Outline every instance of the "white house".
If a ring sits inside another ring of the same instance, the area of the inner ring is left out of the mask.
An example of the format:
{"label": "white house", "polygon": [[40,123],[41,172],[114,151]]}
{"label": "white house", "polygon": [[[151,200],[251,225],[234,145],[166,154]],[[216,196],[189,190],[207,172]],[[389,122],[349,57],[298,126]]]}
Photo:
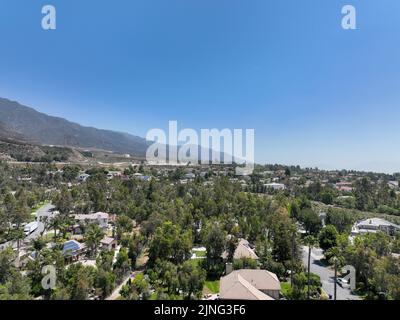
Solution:
{"label": "white house", "polygon": [[388,185],[391,189],[398,189],[399,187],[399,181],[390,181],[389,180]]}
{"label": "white house", "polygon": [[77,178],[78,181],[81,182],[85,182],[90,176],[89,174],[80,174]]}
{"label": "white house", "polygon": [[274,190],[285,190],[285,185],[281,183],[274,183],[276,182],[272,183],[264,184],[265,187],[270,188]]}
{"label": "white house", "polygon": [[389,235],[393,235],[397,232],[400,232],[400,226],[380,218],[372,218],[364,220],[363,220],[356,223],[355,224],[352,229],[351,235],[353,236],[366,233],[375,233],[379,231],[385,232],[385,233]]}
{"label": "white house", "polygon": [[195,179],[196,175],[193,173],[188,173],[184,175],[184,178],[190,180]]}
{"label": "white house", "polygon": [[122,173],[118,171],[109,171],[107,175],[107,179],[110,180],[116,177],[118,177],[122,176]]}
{"label": "white house", "polygon": [[100,212],[96,212],[98,213],[86,214],[76,214],[74,217],[76,222],[80,223],[84,223],[88,224],[97,223],[101,228],[106,229],[108,228],[109,217],[109,213]]}

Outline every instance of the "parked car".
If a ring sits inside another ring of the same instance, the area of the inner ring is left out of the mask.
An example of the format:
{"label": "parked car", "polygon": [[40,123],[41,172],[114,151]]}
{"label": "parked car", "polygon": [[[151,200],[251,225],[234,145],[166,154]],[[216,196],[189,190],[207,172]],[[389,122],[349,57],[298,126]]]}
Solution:
{"label": "parked car", "polygon": [[24,227],[24,232],[26,236],[30,235],[32,233],[37,229],[39,225],[38,226],[38,222],[34,221],[35,222],[32,222],[28,224]]}
{"label": "parked car", "polygon": [[350,285],[348,280],[347,280],[343,278],[339,278],[338,277],[337,282],[342,288],[349,288]]}

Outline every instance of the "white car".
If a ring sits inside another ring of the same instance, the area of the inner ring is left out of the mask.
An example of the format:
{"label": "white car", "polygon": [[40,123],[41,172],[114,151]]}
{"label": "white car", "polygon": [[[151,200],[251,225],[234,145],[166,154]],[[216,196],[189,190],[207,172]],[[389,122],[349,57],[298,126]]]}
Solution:
{"label": "white car", "polygon": [[342,288],[349,288],[350,286],[349,281],[343,278],[339,278],[338,277],[337,282]]}
{"label": "white car", "polygon": [[37,229],[39,225],[38,226],[38,222],[34,221],[35,222],[32,222],[28,224],[24,227],[24,232],[26,236],[30,235],[32,233]]}

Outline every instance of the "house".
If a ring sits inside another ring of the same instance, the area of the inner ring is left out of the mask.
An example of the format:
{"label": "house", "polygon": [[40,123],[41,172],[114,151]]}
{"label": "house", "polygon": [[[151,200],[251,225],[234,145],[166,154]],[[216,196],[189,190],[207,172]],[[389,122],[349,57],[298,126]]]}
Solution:
{"label": "house", "polygon": [[327,213],[325,212],[319,212],[318,215],[321,221],[322,225],[323,226],[327,225],[326,224]]}
{"label": "house", "polygon": [[117,244],[117,240],[114,238],[105,236],[100,242],[101,245],[101,249],[105,251],[111,251],[116,249]]}
{"label": "house", "polygon": [[385,233],[389,235],[393,235],[397,232],[400,232],[400,226],[380,218],[372,218],[370,219],[363,220],[359,222],[358,222],[353,226],[351,234],[353,236],[360,234],[371,233],[375,233],[379,231],[385,232]]}
{"label": "house", "polygon": [[276,182],[272,183],[264,184],[265,187],[269,189],[278,190],[285,190],[285,185],[280,183],[274,183]]}
{"label": "house", "polygon": [[74,240],[70,240],[66,242],[65,242],[63,246],[63,256],[68,259],[71,259],[72,261],[76,261],[86,254],[86,245],[78,242]]}
{"label": "house", "polygon": [[74,217],[76,222],[80,224],[87,224],[98,223],[101,228],[106,229],[108,228],[109,215],[108,213],[100,212],[96,212],[98,213],[86,214],[76,214]]}
{"label": "house", "polygon": [[252,249],[249,243],[246,239],[240,239],[237,247],[234,253],[234,255],[233,259],[237,260],[238,259],[246,258],[251,259],[258,260],[259,258],[255,252],[253,248]]}
{"label": "house", "polygon": [[203,172],[200,172],[199,176],[200,174],[200,177],[204,178],[209,175],[209,173],[205,171],[201,171]]}
{"label": "house", "polygon": [[184,175],[184,178],[190,180],[191,180],[195,179],[196,175],[193,173],[188,173]]}
{"label": "house", "polygon": [[398,253],[391,253],[391,256],[396,259],[400,259],[400,254]]}
{"label": "house", "polygon": [[134,172],[133,177],[139,178],[143,176],[143,174],[141,173],[135,173]]}
{"label": "house", "polygon": [[273,273],[266,270],[260,270],[241,269],[232,272],[220,279],[220,300],[279,300],[281,287],[278,277]]}
{"label": "house", "polygon": [[339,182],[335,184],[335,188],[340,191],[346,192],[350,192],[353,191],[352,183],[350,182]]}
{"label": "house", "polygon": [[107,175],[107,179],[110,180],[116,177],[121,177],[122,175],[122,173],[118,171],[109,171]]}
{"label": "house", "polygon": [[399,181],[390,181],[387,183],[390,188],[393,189],[398,189],[399,187]]}
{"label": "house", "polygon": [[152,179],[152,177],[151,176],[141,175],[143,176],[138,176],[137,178],[142,181],[147,182],[151,181]]}
{"label": "house", "polygon": [[77,178],[78,181],[81,182],[85,182],[90,176],[89,174],[80,174]]}
{"label": "house", "polygon": [[345,192],[352,192],[353,190],[353,188],[348,186],[341,186],[337,187],[337,190]]}

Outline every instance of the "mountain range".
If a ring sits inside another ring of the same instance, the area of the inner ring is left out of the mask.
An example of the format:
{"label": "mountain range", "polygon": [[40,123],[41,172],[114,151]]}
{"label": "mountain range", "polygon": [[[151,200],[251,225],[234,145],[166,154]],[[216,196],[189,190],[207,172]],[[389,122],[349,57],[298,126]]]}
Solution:
{"label": "mountain range", "polygon": [[0,138],[7,139],[12,139],[45,145],[50,145],[90,149],[104,150],[122,154],[131,154],[132,156],[143,157],[145,154],[149,143],[143,138],[126,133],[87,127],[74,123],[62,118],[50,116],[16,102],[4,98],[0,98]]}
{"label": "mountain range", "polygon": [[[69,148],[81,150],[100,151],[105,151],[123,155],[128,154],[134,157],[140,158],[144,158],[149,145],[152,143],[143,138],[126,133],[83,126],[65,119],[48,115],[14,101],[0,97],[0,143],[3,142],[2,147],[3,153],[16,155],[13,158],[29,160],[30,159],[40,159],[37,152],[33,155],[24,155],[26,148],[21,148],[22,144],[30,149],[40,147],[47,155],[49,152],[48,146],[64,147],[63,154],[73,152],[73,150],[64,150]],[[212,149],[204,149],[200,146],[191,145],[192,148],[198,148],[198,155],[200,159],[204,151],[209,154],[209,159],[211,159]],[[233,157],[221,152],[220,157],[222,163],[227,159]],[[167,160],[168,156],[169,147],[167,144]],[[8,146],[3,146],[5,141]],[[10,153],[10,149],[15,151]]]}

